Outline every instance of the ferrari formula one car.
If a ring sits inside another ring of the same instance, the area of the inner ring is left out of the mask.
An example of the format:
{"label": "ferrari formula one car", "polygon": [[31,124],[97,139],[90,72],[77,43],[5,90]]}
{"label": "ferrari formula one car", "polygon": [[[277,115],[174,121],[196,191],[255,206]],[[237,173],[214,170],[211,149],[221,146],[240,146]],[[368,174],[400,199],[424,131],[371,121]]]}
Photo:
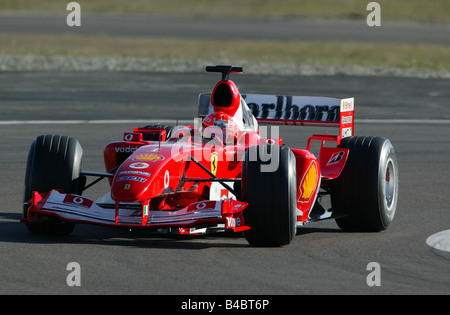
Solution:
{"label": "ferrari formula one car", "polygon": [[[26,168],[23,219],[27,227],[34,233],[66,235],[71,233],[76,223],[86,223],[133,229],[141,228],[163,233],[200,234],[222,231],[241,232],[251,246],[279,246],[289,244],[296,234],[298,226],[325,219],[335,219],[340,228],[351,231],[380,231],[386,229],[393,219],[396,209],[398,193],[398,171],[396,155],[391,142],[385,138],[370,136],[354,136],[354,98],[338,99],[323,97],[241,94],[233,81],[229,80],[230,73],[242,72],[242,67],[222,66],[207,66],[206,71],[222,73],[222,77],[211,93],[199,94],[198,117],[191,126],[172,126],[150,125],[125,132],[123,141],[108,143],[104,150],[106,172],[93,172],[81,170],[83,149],[75,138],[56,135],[41,135],[31,144]],[[337,135],[328,134],[314,135],[308,139],[306,149],[288,148],[278,136],[262,134],[260,125],[306,125],[338,128]],[[111,190],[95,201],[82,196],[83,191],[105,177],[109,180]],[[317,158],[310,150],[313,140],[320,141],[320,151]],[[329,197],[331,208],[327,209],[320,203],[325,196]],[[98,177],[88,184],[87,177]]]}

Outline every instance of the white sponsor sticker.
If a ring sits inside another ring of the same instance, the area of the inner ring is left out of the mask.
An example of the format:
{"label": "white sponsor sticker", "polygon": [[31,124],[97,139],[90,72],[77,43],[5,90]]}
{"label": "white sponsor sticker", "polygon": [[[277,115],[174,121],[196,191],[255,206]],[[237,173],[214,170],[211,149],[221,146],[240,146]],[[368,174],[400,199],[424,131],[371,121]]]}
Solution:
{"label": "white sponsor sticker", "polygon": [[149,167],[150,165],[148,163],[140,162],[135,162],[137,163],[133,163],[129,165],[130,168],[135,169],[144,169]]}
{"label": "white sponsor sticker", "polygon": [[346,99],[342,99],[341,102],[341,106],[340,111],[343,112],[353,111],[354,109],[354,98],[348,98]]}

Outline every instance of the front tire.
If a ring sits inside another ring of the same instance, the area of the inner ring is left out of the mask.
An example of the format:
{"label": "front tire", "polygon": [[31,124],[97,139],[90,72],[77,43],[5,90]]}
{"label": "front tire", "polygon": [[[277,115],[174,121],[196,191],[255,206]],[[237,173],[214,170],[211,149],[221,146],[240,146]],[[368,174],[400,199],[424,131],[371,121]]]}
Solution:
{"label": "front tire", "polygon": [[[242,166],[242,197],[243,201],[248,202],[248,206],[243,212],[246,225],[251,226],[250,230],[244,231],[244,236],[251,246],[280,246],[289,244],[296,234],[296,204],[297,198],[296,191],[296,162],[295,157],[291,150],[285,146],[267,145],[269,146],[258,146],[250,147],[247,151]],[[270,158],[268,161],[260,155],[265,152],[270,153]],[[270,164],[275,166],[278,162],[278,167],[271,169]],[[264,172],[264,167],[269,168]]]}
{"label": "front tire", "polygon": [[[31,199],[33,191],[41,193],[47,193],[54,189],[59,189],[66,193],[81,194],[82,190],[80,177],[82,157],[83,152],[78,140],[67,136],[51,135],[40,135],[31,145],[28,155],[25,179],[24,204],[23,213],[24,218],[28,218],[28,209],[30,205],[26,202]],[[45,216],[40,216],[31,222],[25,221],[27,226],[31,232],[38,234],[45,234],[68,235],[73,231],[75,224],[70,222],[62,221],[55,217]]]}
{"label": "front tire", "polygon": [[336,219],[338,226],[345,231],[381,231],[386,229],[392,221],[396,211],[398,196],[398,168],[397,159],[394,148],[388,139],[377,137],[358,136],[343,138],[339,147],[349,148],[349,156],[343,171],[333,185],[331,195],[332,208],[334,212],[349,215],[344,217]]}

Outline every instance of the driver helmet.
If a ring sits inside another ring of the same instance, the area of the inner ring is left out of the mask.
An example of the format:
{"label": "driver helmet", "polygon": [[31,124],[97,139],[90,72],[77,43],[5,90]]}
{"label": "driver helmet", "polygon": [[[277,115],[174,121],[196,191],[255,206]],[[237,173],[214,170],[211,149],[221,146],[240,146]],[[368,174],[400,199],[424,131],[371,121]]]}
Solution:
{"label": "driver helmet", "polygon": [[236,123],[231,116],[223,112],[214,112],[205,117],[202,124],[203,130],[203,136],[209,138],[215,136],[222,140],[224,144],[235,144],[237,140],[238,136],[239,129]]}

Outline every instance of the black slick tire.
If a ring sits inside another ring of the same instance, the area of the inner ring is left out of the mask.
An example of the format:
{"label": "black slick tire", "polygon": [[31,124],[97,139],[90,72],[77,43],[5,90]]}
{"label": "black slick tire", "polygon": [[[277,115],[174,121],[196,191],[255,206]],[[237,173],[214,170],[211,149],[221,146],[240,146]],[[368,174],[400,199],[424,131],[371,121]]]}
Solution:
{"label": "black slick tire", "polygon": [[[82,190],[82,180],[80,177],[82,157],[83,152],[78,140],[67,136],[51,135],[41,135],[31,144],[28,155],[25,178],[24,204],[23,213],[24,218],[28,218],[28,212],[29,204],[26,202],[31,199],[33,191],[41,193],[47,193],[54,189],[58,189],[66,193],[81,194]],[[33,222],[25,222],[30,231],[37,234],[46,234],[67,235],[71,233],[76,224],[60,220],[56,217],[47,216],[49,217],[41,217]]]}
{"label": "black slick tire", "polygon": [[[243,212],[246,225],[251,226],[250,230],[244,231],[244,235],[250,246],[266,246],[270,247],[286,245],[290,243],[296,234],[296,163],[295,156],[287,146],[262,145],[251,147],[247,150],[242,165],[242,200],[249,203],[247,207]],[[270,158],[266,159],[268,154]]]}
{"label": "black slick tire", "polygon": [[342,139],[340,147],[349,149],[349,155],[344,169],[332,186],[331,198],[332,208],[334,212],[347,215],[336,219],[338,226],[345,231],[352,231],[373,232],[385,230],[393,220],[396,211],[398,196],[398,170],[397,159],[394,148],[388,139],[370,136],[356,136]]}

